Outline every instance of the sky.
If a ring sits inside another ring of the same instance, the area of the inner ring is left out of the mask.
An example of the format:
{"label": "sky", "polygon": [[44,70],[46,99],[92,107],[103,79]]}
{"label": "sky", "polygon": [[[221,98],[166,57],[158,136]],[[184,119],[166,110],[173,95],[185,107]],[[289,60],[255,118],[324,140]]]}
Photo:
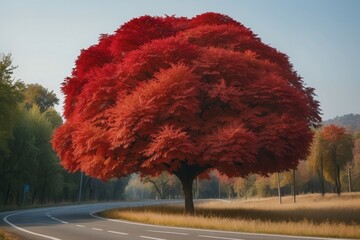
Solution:
{"label": "sky", "polygon": [[60,1],[38,0],[0,0],[0,54],[12,53],[13,65],[19,66],[13,75],[26,83],[39,83],[49,90],[54,91],[61,100],[56,109],[62,113],[63,97],[60,88],[65,77],[70,76],[75,61],[81,50],[97,43],[100,34],[111,34],[123,24],[133,18],[145,15],[159,16],[170,15],[192,17],[205,12],[216,12],[225,14],[240,22],[257,34],[263,42],[287,54],[295,69],[303,78],[306,86],[315,88],[316,98],[320,103],[324,120],[351,113],[360,114],[360,0],[218,0],[130,0],[64,0]]}

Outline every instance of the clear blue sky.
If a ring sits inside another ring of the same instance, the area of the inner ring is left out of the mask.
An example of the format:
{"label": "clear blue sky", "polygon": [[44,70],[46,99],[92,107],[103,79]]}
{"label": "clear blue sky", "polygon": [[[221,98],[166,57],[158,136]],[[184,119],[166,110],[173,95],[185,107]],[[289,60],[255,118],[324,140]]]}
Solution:
{"label": "clear blue sky", "polygon": [[[316,89],[317,99],[320,101],[324,120],[349,113],[360,113],[360,0],[230,0],[184,0],[180,1],[162,0],[71,0],[52,1],[46,0],[0,0],[0,53],[12,53],[14,64],[19,66],[14,75],[27,83],[39,83],[56,93],[62,100],[60,85],[65,77],[70,75],[75,60],[81,49],[96,43],[99,35],[103,33],[111,33],[124,23],[132,18],[147,14],[160,16],[167,15],[172,15],[192,17],[199,14],[210,11],[224,13],[237,20],[253,30],[264,42],[288,55],[296,70],[303,77],[306,84]],[[56,108],[61,112],[62,104]]]}

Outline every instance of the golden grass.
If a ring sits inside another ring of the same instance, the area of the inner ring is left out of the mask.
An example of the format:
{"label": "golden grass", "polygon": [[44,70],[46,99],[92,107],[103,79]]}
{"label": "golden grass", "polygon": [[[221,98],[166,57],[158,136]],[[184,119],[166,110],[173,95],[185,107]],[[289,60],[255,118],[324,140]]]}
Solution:
{"label": "golden grass", "polygon": [[328,195],[324,198],[317,195],[306,195],[297,197],[297,203],[293,205],[291,197],[283,198],[283,204],[280,205],[277,198],[272,198],[241,201],[217,201],[201,202],[196,204],[196,216],[183,215],[183,206],[175,205],[167,205],[133,208],[111,210],[101,213],[102,216],[112,218],[120,218],[126,220],[160,225],[233,231],[296,235],[327,237],[356,238],[360,238],[360,194],[345,194],[340,197],[333,195]]}
{"label": "golden grass", "polygon": [[0,229],[0,240],[19,240],[19,238],[12,234],[8,232],[3,231],[5,230]]}

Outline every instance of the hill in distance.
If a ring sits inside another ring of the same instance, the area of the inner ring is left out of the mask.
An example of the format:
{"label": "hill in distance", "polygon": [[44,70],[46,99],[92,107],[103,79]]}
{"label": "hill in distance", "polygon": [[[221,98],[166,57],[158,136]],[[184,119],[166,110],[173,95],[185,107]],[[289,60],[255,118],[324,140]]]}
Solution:
{"label": "hill in distance", "polygon": [[345,114],[347,115],[339,116],[335,117],[335,118],[324,121],[323,120],[323,125],[326,125],[333,124],[342,126],[351,131],[360,130],[360,114]]}

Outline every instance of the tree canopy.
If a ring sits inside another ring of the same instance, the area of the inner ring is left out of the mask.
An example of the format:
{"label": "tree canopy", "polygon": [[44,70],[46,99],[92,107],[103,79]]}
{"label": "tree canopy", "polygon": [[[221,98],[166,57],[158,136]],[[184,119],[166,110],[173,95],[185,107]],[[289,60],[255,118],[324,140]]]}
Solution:
{"label": "tree canopy", "polygon": [[62,88],[65,98],[64,114],[66,121],[55,133],[52,140],[53,147],[60,156],[62,165],[70,171],[83,171],[90,175],[104,180],[137,172],[147,175],[157,175],[164,170],[177,176],[183,185],[186,212],[193,212],[191,187],[195,177],[211,168],[229,176],[244,176],[250,173],[266,174],[295,167],[300,159],[305,159],[313,135],[311,128],[320,122],[318,102],[314,98],[314,89],[305,86],[301,78],[294,70],[286,55],[263,43],[251,30],[227,16],[215,13],[205,13],[192,18],[168,16],[164,17],[143,16],[127,22],[111,35],[101,35],[98,43],[82,51],[77,60],[71,76],[65,79]]}
{"label": "tree canopy", "polygon": [[49,91],[41,85],[39,84],[30,84],[25,87],[24,95],[25,99],[24,100],[25,106],[29,109],[35,104],[39,107],[41,112],[43,112],[50,108],[50,107],[54,107],[55,104],[58,104],[59,99],[57,98],[55,93],[53,91]]}
{"label": "tree canopy", "polygon": [[0,62],[0,126],[0,158],[8,154],[9,150],[7,144],[7,140],[12,137],[12,131],[18,114],[17,109],[18,103],[22,101],[22,93],[24,85],[21,81],[14,80],[12,76],[13,72],[16,68],[12,63],[11,54],[6,55],[2,55],[2,58]]}
{"label": "tree canopy", "polygon": [[[341,190],[340,171],[343,170],[347,163],[352,161],[353,157],[353,149],[354,145],[352,135],[346,132],[345,128],[331,124],[324,127],[318,131],[314,140],[311,153],[309,157],[309,166],[313,169],[318,172],[319,177],[323,184],[324,179],[335,184],[337,193],[340,194]],[[323,192],[324,195],[324,189]]]}

